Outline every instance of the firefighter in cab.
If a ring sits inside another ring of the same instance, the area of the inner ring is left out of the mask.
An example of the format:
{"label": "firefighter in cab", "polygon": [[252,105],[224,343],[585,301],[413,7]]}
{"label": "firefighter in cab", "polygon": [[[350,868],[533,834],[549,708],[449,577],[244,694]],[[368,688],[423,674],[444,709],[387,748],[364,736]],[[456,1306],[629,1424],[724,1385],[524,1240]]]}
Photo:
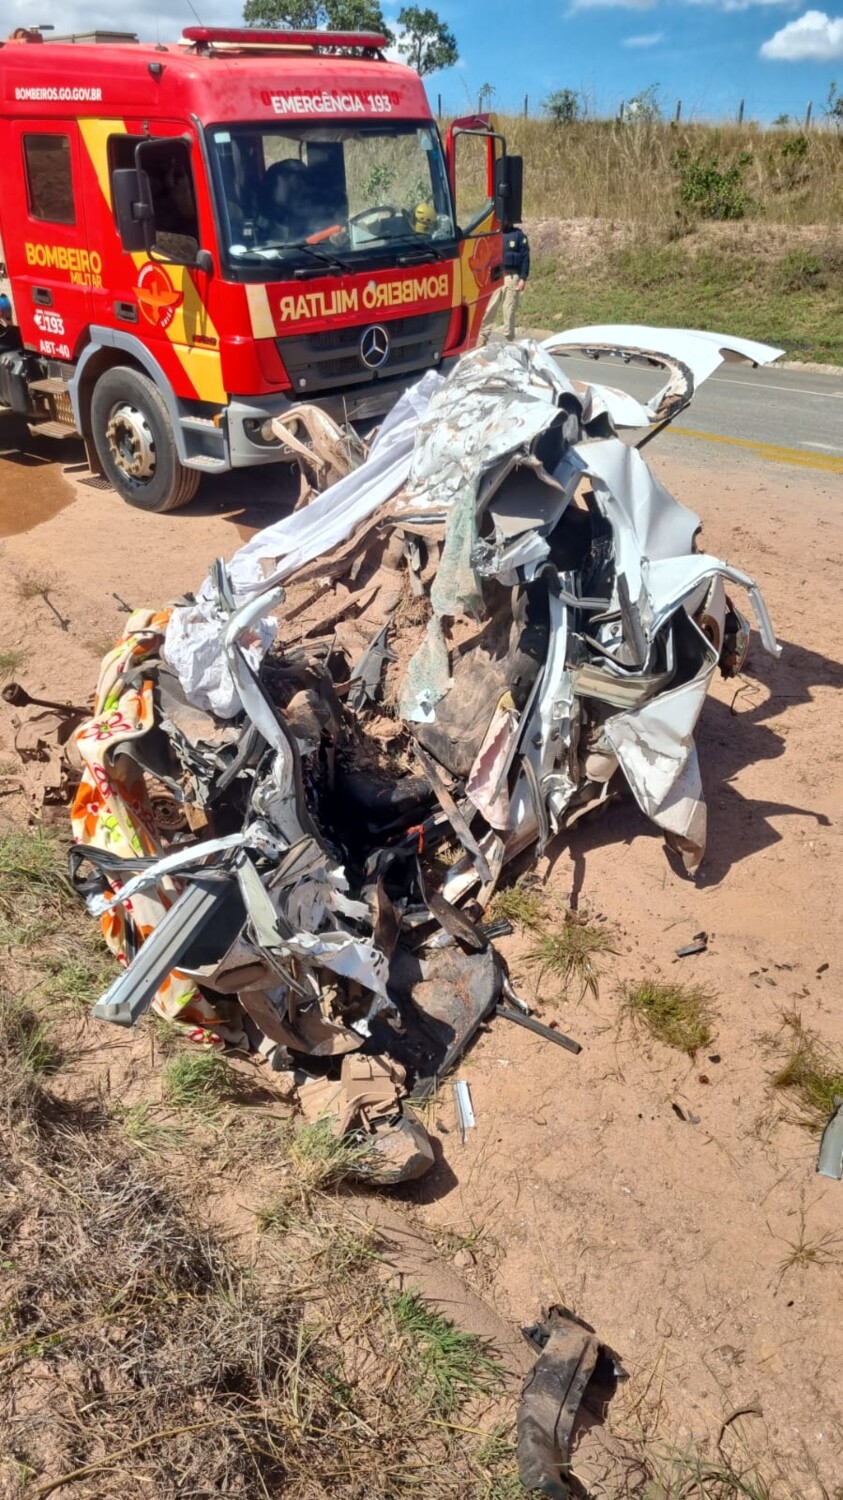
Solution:
{"label": "firefighter in cab", "polygon": [[516,225],[505,225],[503,233],[503,285],[498,287],[490,300],[480,333],[480,343],[486,345],[501,309],[503,314],[504,336],[508,343],[516,338],[516,318],[519,301],[529,275],[530,265],[530,254],[528,237],[521,227]]}

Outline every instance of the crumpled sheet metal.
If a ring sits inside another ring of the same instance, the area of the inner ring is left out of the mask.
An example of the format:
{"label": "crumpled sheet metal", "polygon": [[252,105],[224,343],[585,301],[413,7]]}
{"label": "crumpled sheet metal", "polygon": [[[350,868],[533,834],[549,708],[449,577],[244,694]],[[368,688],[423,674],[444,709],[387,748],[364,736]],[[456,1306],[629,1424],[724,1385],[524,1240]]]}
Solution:
{"label": "crumpled sheet metal", "polygon": [[623,358],[648,357],[658,363],[660,355],[671,371],[667,385],[636,411],[634,398],[606,387],[596,386],[595,415],[599,405],[606,409],[617,427],[639,427],[659,423],[675,414],[689,403],[695,391],[724,361],[766,365],[781,357],[785,351],[756,341],[716,332],[635,325],[593,325],[556,332],[544,341],[544,348],[551,353],[616,354]]}
{"label": "crumpled sheet metal", "polygon": [[[196,598],[159,616],[132,617],[126,642],[105,663],[95,714],[76,739],[97,749],[73,816],[77,839],[96,848],[101,888],[90,899],[122,935],[126,961],[146,938],[144,997],[132,1001],[132,967],[111,998],[124,1021],[134,1020],[172,966],[167,1009],[220,1037],[230,1025],[277,1061],[380,1050],[429,1088],[496,1006],[504,975],[484,932],[453,907],[476,888],[481,909],[490,898],[505,862],[533,842],[541,852],[555,834],[628,788],[693,871],[705,852],[705,811],[693,732],[715,669],[732,671],[747,629],[726,589],[748,588],[767,650],[779,650],[757,586],[729,563],[695,550],[699,518],[670,495],[637,452],[606,432],[607,409],[588,387],[575,389],[547,349],[528,341],[473,351],[447,377],[427,375],[395,406],[362,465],[306,507],[251,538],[228,565],[218,560]],[[152,770],[193,815],[194,838],[173,846],[160,836],[142,796],[143,768]],[[97,816],[103,790],[127,803],[113,814],[124,836],[117,865],[106,852],[111,825]],[[431,964],[445,943],[459,971],[444,1011]],[[430,860],[442,838],[463,853],[443,871]],[[201,884],[209,882],[219,909],[205,922]],[[704,340],[695,372],[717,364]],[[135,923],[143,903],[155,916],[144,932]],[[148,937],[167,912],[167,942]],[[195,718],[176,703],[176,681]]]}
{"label": "crumpled sheet metal", "polygon": [[[365,519],[382,517],[380,525],[406,518],[423,531],[426,519],[445,520],[444,541],[428,594],[432,610],[425,636],[403,668],[398,695],[399,718],[409,727],[436,723],[437,705],[457,691],[447,631],[458,616],[483,616],[486,579],[496,571],[490,561],[519,534],[495,519],[495,497],[511,482],[517,461],[532,463],[545,474],[562,502],[533,512],[501,580],[526,583],[554,571],[545,556],[548,536],[563,535],[572,494],[591,482],[591,506],[603,517],[612,544],[606,549],[600,587],[607,589],[603,622],[591,633],[575,595],[582,588],[576,569],[569,575],[569,594],[552,602],[552,641],[518,730],[505,769],[520,761],[522,769],[509,786],[509,828],[500,829],[503,785],[484,783],[480,765],[471,780],[499,830],[521,845],[537,836],[542,847],[585,794],[585,778],[575,763],[584,731],[621,767],[641,806],[683,850],[690,870],[704,854],[704,809],[692,735],[717,659],[700,630],[694,633],[697,671],[680,687],[672,685],[676,670],[671,622],[679,609],[691,617],[710,595],[715,627],[721,634],[727,605],[718,577],[749,588],[766,649],[780,650],[754,582],[718,558],[694,553],[699,518],[667,492],[637,451],[617,439],[590,437],[591,393],[578,393],[551,356],[554,346],[603,342],[680,360],[697,384],[715,370],[726,352],[759,363],[775,358],[777,351],[746,340],[666,329],[578,328],[552,337],[543,347],[532,343],[492,346],[464,357],[444,384],[425,377],[372,448],[371,459],[305,511],[252,538],[232,561],[232,579],[254,558],[282,558],[272,577],[294,577],[293,564],[319,556],[329,562],[340,541]],[[606,680],[605,702],[631,702],[628,712],[583,720],[584,682]],[[399,444],[401,459],[386,472],[377,459],[384,445]],[[300,536],[307,521],[324,517],[328,531],[320,540],[309,531],[303,548]],[[601,577],[598,542],[589,560],[593,577]],[[492,519],[491,540],[484,543],[479,530]]]}
{"label": "crumpled sheet metal", "polygon": [[[229,562],[229,574],[236,601],[242,604],[256,592],[280,583],[298,569],[343,542],[355,528],[398,491],[408,476],[418,422],[443,377],[431,371],[403,395],[381,425],[365,464],[348,474],[305,507],[253,536]],[[163,649],[164,658],[175,669],[190,701],[222,718],[231,718],[240,710],[240,702],[220,642],[221,615],[212,583],[206,578],[193,603],[172,610]],[[255,636],[246,648],[252,665],[256,667],[275,634],[275,622],[270,614],[255,622]]]}

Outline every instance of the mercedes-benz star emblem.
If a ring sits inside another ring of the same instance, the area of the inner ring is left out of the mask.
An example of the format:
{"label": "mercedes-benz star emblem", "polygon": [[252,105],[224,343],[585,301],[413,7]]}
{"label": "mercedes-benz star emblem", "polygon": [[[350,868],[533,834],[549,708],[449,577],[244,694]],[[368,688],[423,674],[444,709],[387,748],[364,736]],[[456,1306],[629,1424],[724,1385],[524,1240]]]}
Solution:
{"label": "mercedes-benz star emblem", "polygon": [[365,330],[360,341],[360,356],[366,366],[371,369],[377,369],[383,366],[389,356],[389,338],[385,328],[379,325],[374,325]]}

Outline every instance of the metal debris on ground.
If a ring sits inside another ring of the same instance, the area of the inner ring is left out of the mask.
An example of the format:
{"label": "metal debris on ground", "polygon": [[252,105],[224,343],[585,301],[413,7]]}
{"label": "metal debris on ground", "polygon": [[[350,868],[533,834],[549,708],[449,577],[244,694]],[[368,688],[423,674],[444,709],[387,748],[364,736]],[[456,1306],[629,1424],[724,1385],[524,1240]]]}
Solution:
{"label": "metal debris on ground", "polygon": [[[540,1032],[539,1023],[500,1002],[514,998],[502,960],[480,919],[507,863],[531,845],[539,856],[553,838],[628,789],[693,873],[704,855],[707,820],[693,732],[713,675],[742,665],[749,629],[730,596],[735,588],[748,591],[766,650],[780,654],[761,594],[752,578],[697,547],[700,519],[671,496],[619,430],[655,431],[684,407],[724,353],[764,364],[778,351],[721,336],[652,329],[597,329],[475,350],[445,378],[430,372],[398,401],[365,454],[349,452],[322,424],[315,474],[340,475],[324,494],[247,541],[227,564],[218,560],[196,594],[163,611],[135,610],[100,670],[93,713],[71,736],[83,766],[73,806],[72,877],[125,969],[94,1008],[96,1016],[130,1025],[151,1005],[202,1041],[248,1046],[281,1067],[330,1076],[330,1119],[379,1141],[413,1139],[390,1180],[430,1165],[403,1099],[427,1096],[495,1012]],[[620,354],[668,372],[668,384],[646,406],[607,386],[570,381],[556,356],[578,348]],[[546,1028],[540,1033],[575,1052],[578,1044]],[[315,1087],[301,1084],[302,1108]]]}
{"label": "metal debris on ground", "polygon": [[596,1370],[601,1347],[592,1330],[563,1308],[555,1306],[549,1309],[541,1322],[523,1331],[529,1343],[540,1352],[535,1364],[525,1380],[517,1415],[517,1457],[520,1482],[527,1493],[539,1492],[553,1500],[569,1500],[571,1471],[569,1455],[573,1430],[588,1384]]}
{"label": "metal debris on ground", "polygon": [[681,958],[691,956],[695,956],[707,951],[708,947],[708,934],[705,932],[700,932],[694,936],[691,942],[675,950],[675,954],[677,958]]}
{"label": "metal debris on ground", "polygon": [[843,1098],[834,1097],[835,1109],[825,1126],[821,1140],[818,1157],[817,1174],[839,1180],[843,1179]]}
{"label": "metal debris on ground", "polygon": [[468,1082],[464,1080],[454,1081],[453,1088],[456,1114],[460,1132],[461,1142],[465,1146],[468,1130],[477,1126]]}

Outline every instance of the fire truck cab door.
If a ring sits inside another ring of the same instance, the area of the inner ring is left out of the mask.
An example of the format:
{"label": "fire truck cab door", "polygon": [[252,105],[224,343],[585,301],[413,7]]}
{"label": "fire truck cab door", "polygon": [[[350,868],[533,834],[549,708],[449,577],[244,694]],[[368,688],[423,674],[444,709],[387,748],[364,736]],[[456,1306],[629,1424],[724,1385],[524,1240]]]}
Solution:
{"label": "fire truck cab door", "polygon": [[4,175],[3,221],[5,228],[5,257],[13,291],[16,313],[25,345],[46,357],[67,362],[77,356],[91,321],[91,287],[99,282],[102,268],[99,256],[89,250],[80,168],[80,145],[76,120],[8,121],[5,145],[7,166]]}
{"label": "fire truck cab door", "polygon": [[496,132],[493,120],[487,115],[477,115],[453,121],[446,135],[446,156],[460,237],[460,261],[463,302],[468,312],[470,342],[475,341],[491,296],[502,281],[502,227],[495,213],[495,161],[503,149],[502,137]]}

